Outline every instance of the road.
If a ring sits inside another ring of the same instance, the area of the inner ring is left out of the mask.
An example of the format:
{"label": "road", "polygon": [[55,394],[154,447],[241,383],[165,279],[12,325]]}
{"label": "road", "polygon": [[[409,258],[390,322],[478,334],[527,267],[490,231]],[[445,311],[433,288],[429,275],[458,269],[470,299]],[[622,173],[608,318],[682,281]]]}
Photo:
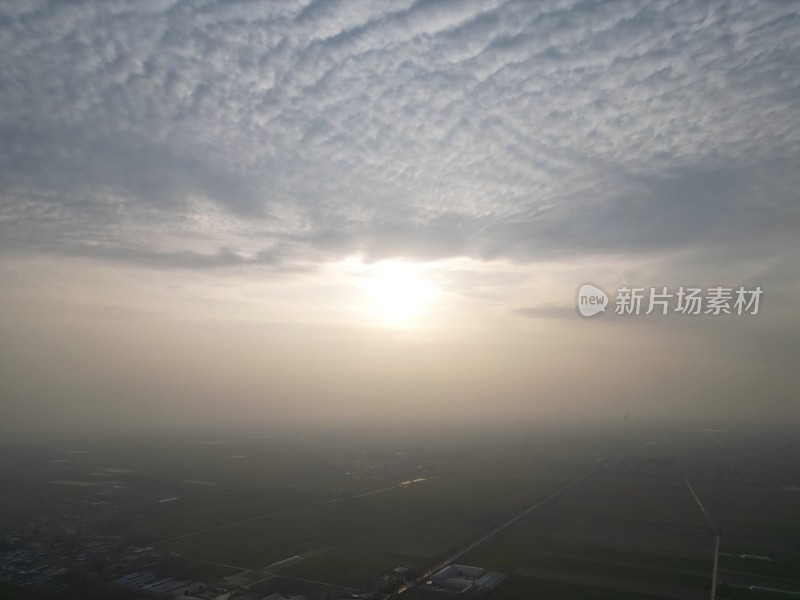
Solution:
{"label": "road", "polygon": [[446,558],[427,570],[411,583],[405,585],[386,597],[386,600],[394,600],[420,584],[424,584],[432,575],[474,549],[540,507],[597,472],[597,468],[573,480],[518,514],[502,523],[479,538],[471,541],[466,545],[450,554]]}
{"label": "road", "polygon": [[685,480],[688,487],[693,496],[704,515],[709,525],[715,536],[715,549],[710,597],[711,600],[715,600],[716,596],[717,576],[720,540],[719,535],[711,520],[709,515],[703,506],[699,498],[687,478]]}

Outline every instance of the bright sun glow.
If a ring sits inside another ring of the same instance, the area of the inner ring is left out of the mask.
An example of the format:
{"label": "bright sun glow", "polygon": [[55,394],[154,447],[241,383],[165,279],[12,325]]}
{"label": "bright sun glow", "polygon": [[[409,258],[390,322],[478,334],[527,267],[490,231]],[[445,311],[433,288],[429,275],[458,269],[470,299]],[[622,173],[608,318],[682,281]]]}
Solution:
{"label": "bright sun glow", "polygon": [[424,312],[441,294],[440,287],[425,279],[423,271],[412,264],[396,261],[384,261],[369,266],[363,284],[369,300],[371,310],[382,323],[394,326],[410,326],[416,323]]}

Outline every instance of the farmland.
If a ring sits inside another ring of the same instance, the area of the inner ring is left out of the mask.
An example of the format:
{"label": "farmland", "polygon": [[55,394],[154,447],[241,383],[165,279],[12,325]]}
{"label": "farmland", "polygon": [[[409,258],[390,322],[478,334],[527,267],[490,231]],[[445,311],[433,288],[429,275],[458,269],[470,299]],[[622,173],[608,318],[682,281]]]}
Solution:
{"label": "farmland", "polygon": [[[258,593],[305,593],[311,600],[379,590],[387,594],[398,585],[390,573],[400,567],[413,579],[452,557],[507,576],[493,595],[500,600],[552,595],[561,598],[707,598],[712,582],[716,534],[720,535],[718,587],[729,598],[757,598],[766,593],[752,586],[794,590],[800,566],[797,495],[793,463],[776,460],[770,442],[753,436],[657,429],[622,432],[600,428],[543,428],[537,431],[469,432],[437,437],[404,432],[205,435],[86,443],[15,454],[14,484],[2,498],[5,523],[34,521],[23,533],[69,549],[89,545],[100,550],[80,565],[87,577],[110,580],[140,568],[229,590],[245,587]],[[403,598],[436,597],[423,583],[404,588]],[[47,537],[55,527],[63,530],[57,538]]]}

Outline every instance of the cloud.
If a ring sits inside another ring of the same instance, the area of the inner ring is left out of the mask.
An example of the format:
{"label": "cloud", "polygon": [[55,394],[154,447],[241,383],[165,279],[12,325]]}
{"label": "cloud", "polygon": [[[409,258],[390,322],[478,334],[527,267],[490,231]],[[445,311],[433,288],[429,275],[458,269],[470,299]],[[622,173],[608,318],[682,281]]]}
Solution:
{"label": "cloud", "polygon": [[566,256],[650,253],[690,247],[700,256],[734,238],[739,250],[791,249],[798,222],[796,165],[800,156],[800,65],[800,16],[793,4],[759,1],[704,5],[675,2],[420,2],[191,2],[15,3],[0,10],[0,241],[2,251],[77,254],[162,268],[215,268],[253,263],[275,265],[323,262],[356,253],[372,258],[402,257],[425,260],[455,256],[527,262]]}

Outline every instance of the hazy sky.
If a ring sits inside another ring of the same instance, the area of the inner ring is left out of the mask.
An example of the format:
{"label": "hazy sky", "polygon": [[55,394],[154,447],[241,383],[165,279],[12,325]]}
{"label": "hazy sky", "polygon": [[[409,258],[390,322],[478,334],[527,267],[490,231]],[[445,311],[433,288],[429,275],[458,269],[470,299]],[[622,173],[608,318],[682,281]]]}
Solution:
{"label": "hazy sky", "polygon": [[[800,422],[800,283],[800,5],[793,2],[382,1],[6,2],[0,9],[0,400],[4,430],[24,431],[218,422],[481,419],[551,418],[559,412],[589,417],[688,416],[710,422],[740,417]],[[575,309],[576,289],[587,280],[605,287],[760,286],[764,289],[759,315],[642,316],[581,318]]]}

